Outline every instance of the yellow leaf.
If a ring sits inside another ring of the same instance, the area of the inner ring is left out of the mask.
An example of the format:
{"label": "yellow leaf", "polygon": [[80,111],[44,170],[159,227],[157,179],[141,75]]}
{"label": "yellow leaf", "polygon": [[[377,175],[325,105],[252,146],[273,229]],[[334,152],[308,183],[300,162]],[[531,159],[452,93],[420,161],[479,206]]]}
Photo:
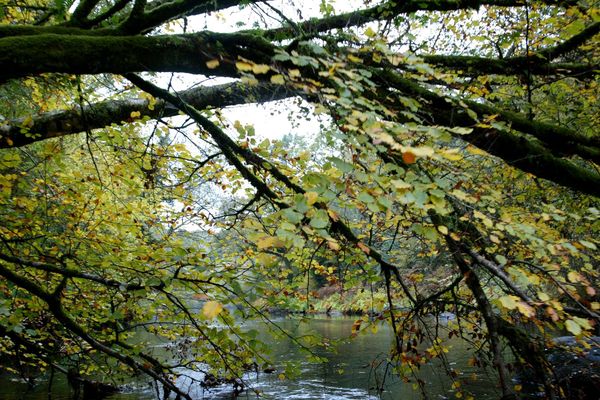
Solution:
{"label": "yellow leaf", "polygon": [[27,116],[23,121],[21,125],[23,127],[32,127],[34,123],[33,121],[33,117],[31,116]]}
{"label": "yellow leaf", "polygon": [[206,64],[207,68],[212,69],[213,69],[217,68],[220,64],[219,60],[218,59],[214,59],[206,62]]}
{"label": "yellow leaf", "polygon": [[300,70],[296,69],[290,69],[288,72],[289,76],[293,78],[300,77],[301,75],[301,74]]}
{"label": "yellow leaf", "polygon": [[452,150],[443,150],[440,152],[443,157],[451,161],[458,161],[464,158],[462,155],[458,153],[458,150],[454,149]]}
{"label": "yellow leaf", "polygon": [[138,118],[141,116],[141,112],[139,111],[134,111],[130,113],[130,117],[133,119]]}
{"label": "yellow leaf", "polygon": [[253,67],[253,65],[247,62],[243,61],[237,61],[236,63],[236,67],[239,71],[243,72],[252,71]]}
{"label": "yellow leaf", "polygon": [[260,83],[259,82],[255,77],[251,76],[242,76],[241,81],[243,83],[246,85],[251,86],[256,86]]}
{"label": "yellow leaf", "polygon": [[376,36],[376,32],[370,27],[368,27],[365,31],[364,33],[367,37],[372,38]]}
{"label": "yellow leaf", "polygon": [[402,180],[392,180],[391,182],[397,190],[400,190],[409,189],[413,186],[411,184],[406,182]]}
{"label": "yellow leaf", "polygon": [[415,156],[418,157],[430,157],[434,155],[434,151],[433,148],[426,146],[421,146],[419,147],[403,147],[403,151],[411,153]]}
{"label": "yellow leaf", "polygon": [[580,274],[574,271],[570,271],[567,276],[568,280],[573,283],[576,283],[581,281],[581,277]]}
{"label": "yellow leaf", "polygon": [[257,241],[257,246],[259,250],[266,249],[272,247],[282,247],[285,245],[284,244],[279,238],[271,236],[267,236],[262,238]]}
{"label": "yellow leaf", "polygon": [[307,205],[311,206],[312,205],[316,202],[318,198],[318,194],[315,192],[309,191],[311,192],[308,192],[304,193],[304,197],[305,197],[307,201]]}
{"label": "yellow leaf", "polygon": [[336,242],[338,241],[332,240],[328,240],[327,243],[329,248],[334,251],[339,251],[340,249],[340,245]]}
{"label": "yellow leaf", "polygon": [[517,308],[519,312],[523,315],[527,317],[533,317],[535,314],[535,310],[525,302],[521,301],[517,302]]}
{"label": "yellow leaf", "polygon": [[271,76],[270,81],[274,84],[279,84],[281,85],[285,83],[285,81],[283,75],[279,74],[278,74]]}
{"label": "yellow leaf", "polygon": [[219,302],[215,301],[209,301],[204,304],[204,305],[202,309],[202,313],[206,319],[212,319],[214,318],[222,312],[223,308],[223,307]]}
{"label": "yellow leaf", "polygon": [[265,64],[257,64],[252,67],[252,72],[255,74],[262,74],[266,73],[270,70],[270,66]]}
{"label": "yellow leaf", "polygon": [[467,147],[467,151],[472,154],[477,155],[486,156],[487,154],[486,152],[474,146],[470,145],[468,146]]}
{"label": "yellow leaf", "polygon": [[517,301],[519,301],[517,297],[512,295],[509,295],[498,298],[499,301],[503,307],[510,310],[514,310],[518,305]]}
{"label": "yellow leaf", "polygon": [[447,227],[445,226],[441,225],[437,227],[437,230],[444,235],[447,235],[448,233],[449,232]]}
{"label": "yellow leaf", "polygon": [[347,56],[348,60],[355,63],[362,63],[362,59],[351,54]]}
{"label": "yellow leaf", "polygon": [[578,317],[573,317],[573,319],[578,325],[584,329],[589,330],[593,329],[593,326],[591,325],[589,320],[584,318]]}
{"label": "yellow leaf", "polygon": [[268,254],[263,253],[259,253],[259,254],[255,256],[255,260],[261,265],[265,266],[266,267],[271,267],[277,264],[278,260],[275,256]]}

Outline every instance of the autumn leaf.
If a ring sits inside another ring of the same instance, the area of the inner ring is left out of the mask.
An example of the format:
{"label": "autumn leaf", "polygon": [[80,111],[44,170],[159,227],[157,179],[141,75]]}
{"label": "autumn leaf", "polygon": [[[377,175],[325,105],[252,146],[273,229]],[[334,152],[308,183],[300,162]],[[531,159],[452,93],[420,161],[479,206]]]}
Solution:
{"label": "autumn leaf", "polygon": [[217,68],[220,64],[219,60],[218,59],[214,59],[206,62],[206,64],[207,68],[212,69],[213,69]]}
{"label": "autumn leaf", "polygon": [[318,193],[311,191],[309,192],[304,193],[304,197],[306,198],[307,204],[307,205],[311,206],[312,205],[317,201],[318,197]]}
{"label": "autumn leaf", "polygon": [[267,236],[258,240],[256,244],[257,244],[258,249],[261,250],[273,247],[282,247],[286,244],[277,237],[271,236]]}
{"label": "autumn leaf", "polygon": [[282,85],[286,82],[283,76],[284,75],[278,74],[271,76],[270,81],[274,84],[278,84]]}
{"label": "autumn leaf", "polygon": [[339,251],[341,247],[340,246],[337,241],[333,240],[328,240],[327,243],[328,247],[332,250],[335,251]]}
{"label": "autumn leaf", "polygon": [[362,320],[361,319],[357,319],[353,324],[351,328],[351,336],[354,337],[357,335],[360,330],[361,324],[362,324]]}
{"label": "autumn leaf", "polygon": [[252,66],[252,72],[255,74],[263,74],[267,73],[270,69],[270,66],[265,64],[256,64]]}
{"label": "autumn leaf", "polygon": [[510,310],[514,310],[518,305],[518,297],[511,295],[508,295],[501,297],[498,299],[502,306],[507,309]]}
{"label": "autumn leaf", "polygon": [[368,246],[361,242],[358,242],[357,245],[366,255],[370,254],[370,248]]}
{"label": "autumn leaf", "polygon": [[368,27],[365,31],[364,33],[367,37],[372,38],[376,36],[378,34],[370,27]]}
{"label": "autumn leaf", "polygon": [[409,164],[413,164],[416,162],[416,158],[415,154],[409,151],[404,151],[406,152],[402,152],[402,159],[404,163]]}
{"label": "autumn leaf", "polygon": [[213,319],[221,313],[223,309],[223,307],[219,302],[215,301],[208,301],[203,305],[202,312],[203,316],[208,319]]}
{"label": "autumn leaf", "polygon": [[243,61],[236,61],[235,65],[236,65],[237,70],[244,72],[252,71],[253,67],[253,65],[247,62]]}

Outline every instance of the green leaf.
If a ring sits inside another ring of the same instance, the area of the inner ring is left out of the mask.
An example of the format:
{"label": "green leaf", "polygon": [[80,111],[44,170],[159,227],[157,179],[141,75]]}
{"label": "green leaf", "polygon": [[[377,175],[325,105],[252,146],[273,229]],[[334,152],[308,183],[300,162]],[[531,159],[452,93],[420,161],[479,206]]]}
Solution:
{"label": "green leaf", "polygon": [[327,212],[323,210],[318,210],[315,214],[311,219],[310,224],[313,228],[318,229],[323,229],[327,227],[329,223],[329,218]]}
{"label": "green leaf", "polygon": [[569,319],[565,321],[565,328],[571,333],[576,336],[578,336],[582,331],[580,325],[572,319]]}
{"label": "green leaf", "polygon": [[513,295],[508,295],[501,297],[498,299],[501,305],[505,308],[509,310],[513,310],[517,308],[518,304],[519,298]]}

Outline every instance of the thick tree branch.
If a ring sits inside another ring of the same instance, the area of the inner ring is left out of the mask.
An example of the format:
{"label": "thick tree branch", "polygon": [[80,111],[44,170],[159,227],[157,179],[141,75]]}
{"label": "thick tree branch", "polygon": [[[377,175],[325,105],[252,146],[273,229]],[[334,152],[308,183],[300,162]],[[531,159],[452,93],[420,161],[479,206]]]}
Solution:
{"label": "thick tree branch", "polygon": [[512,75],[519,76],[525,74],[528,67],[531,74],[541,76],[568,76],[580,79],[589,79],[595,77],[598,73],[600,65],[596,64],[576,63],[549,63],[537,58],[516,57],[508,59],[496,59],[483,57],[471,56],[435,55],[424,55],[420,57],[429,64],[450,69],[456,71],[460,71],[461,75],[472,76],[479,76],[491,74],[496,75]]}
{"label": "thick tree branch", "polygon": [[[473,127],[473,133],[466,135],[455,135],[460,138],[502,159],[512,166],[578,191],[600,197],[600,174],[580,166],[573,162],[556,156],[542,144],[523,135],[519,135],[508,130],[500,130],[477,127],[478,121],[473,120],[464,108],[445,97],[434,93],[393,73],[379,73],[385,85],[393,87],[408,95],[420,98],[428,104],[424,111],[428,120],[435,125]],[[552,146],[556,146],[558,152],[561,143],[558,138],[563,138],[563,150],[567,150],[572,146],[568,140],[571,131],[561,128],[531,121],[514,113],[500,111],[492,107],[473,102],[464,102],[472,109],[481,115],[500,115],[499,120],[503,120],[514,129],[527,134],[538,135],[548,140]],[[589,138],[573,133],[571,138],[594,143],[597,138]]]}
{"label": "thick tree branch", "polygon": [[[503,398],[510,398],[515,395],[510,383],[510,376],[507,369],[502,352],[502,345],[500,340],[498,322],[493,310],[490,302],[484,291],[479,278],[468,263],[464,258],[460,250],[459,244],[448,235],[446,235],[446,242],[458,267],[465,278],[466,283],[473,295],[483,318],[486,324],[495,367],[498,371],[500,384],[502,389]],[[441,220],[432,215],[432,220],[436,226],[441,224]]]}
{"label": "thick tree branch", "polygon": [[[37,141],[79,133],[89,129],[98,129],[114,124],[126,123],[131,121],[131,112],[140,112],[140,118],[147,117],[152,119],[177,115],[178,109],[158,98],[151,108],[149,100],[135,99],[127,100],[111,100],[84,106],[82,111],[80,107],[69,110],[51,112],[35,116],[26,124],[26,119],[22,118],[17,120],[5,121],[5,125],[0,125],[0,148],[4,148],[24,146]],[[183,91],[179,95],[182,100],[200,110],[209,107],[219,108],[234,105],[254,103],[262,103],[278,100],[296,95],[296,93],[282,85],[263,83],[255,86],[247,85],[241,82],[206,87],[199,87]],[[26,131],[27,135],[21,132]]]}
{"label": "thick tree branch", "polygon": [[587,27],[581,32],[573,36],[567,40],[553,47],[539,51],[540,52],[535,53],[534,57],[538,57],[550,61],[570,51],[574,50],[592,38],[600,32],[600,22],[595,22]]}
{"label": "thick tree branch", "polygon": [[[253,60],[258,63],[269,63],[275,47],[257,37],[250,35],[203,32],[195,34],[152,36],[101,36],[80,36],[49,34],[34,36],[19,36],[0,39],[0,80],[52,72],[79,74],[115,73],[120,74],[143,71],[166,72],[183,72],[226,77],[239,77],[234,63],[241,57]],[[207,62],[215,59],[220,60],[220,67],[212,69],[207,66]]]}

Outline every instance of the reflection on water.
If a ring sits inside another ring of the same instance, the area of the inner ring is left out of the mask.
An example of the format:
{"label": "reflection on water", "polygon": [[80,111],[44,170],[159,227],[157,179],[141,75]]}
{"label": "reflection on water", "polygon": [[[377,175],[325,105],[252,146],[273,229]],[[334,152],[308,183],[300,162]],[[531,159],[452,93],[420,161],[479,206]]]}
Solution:
{"label": "reflection on water", "polygon": [[[286,318],[278,319],[277,323],[292,335],[299,336],[315,332],[324,337],[340,341],[336,351],[322,351],[320,355],[330,359],[325,363],[302,363],[299,376],[294,379],[279,380],[278,374],[287,362],[299,362],[306,359],[290,338],[269,339],[272,349],[272,356],[278,370],[275,374],[249,373],[244,378],[248,385],[261,393],[260,398],[275,399],[321,399],[326,400],[349,399],[421,399],[419,391],[414,389],[412,382],[406,383],[391,374],[385,374],[385,361],[391,346],[391,330],[383,325],[376,333],[370,332],[349,340],[353,318],[334,318],[319,317],[309,320]],[[475,376],[476,370],[468,365],[470,354],[465,342],[453,338],[444,343],[451,348],[447,356],[452,368],[460,371],[459,380],[468,382],[466,388],[478,399],[494,399],[499,397],[493,377]],[[421,368],[418,377],[424,381],[430,399],[454,398],[451,381],[446,375],[440,364],[435,362]],[[5,400],[29,399],[34,400],[48,399],[47,383],[28,391],[26,385],[11,381],[0,375],[0,399]],[[231,399],[231,386],[225,386],[209,390],[196,386],[189,389],[195,399]],[[135,388],[131,393],[123,393],[112,396],[109,400],[147,400],[157,398],[154,389],[149,386]],[[52,399],[69,400],[69,392],[63,377],[57,374],[53,384]],[[257,322],[247,322],[248,329],[256,329],[263,333],[260,337],[267,338],[265,325]],[[247,391],[238,398],[245,399],[255,399],[259,397],[252,391]],[[384,381],[384,391],[379,395],[376,389]],[[185,379],[177,383],[185,386]],[[202,376],[191,376],[197,379]]]}

